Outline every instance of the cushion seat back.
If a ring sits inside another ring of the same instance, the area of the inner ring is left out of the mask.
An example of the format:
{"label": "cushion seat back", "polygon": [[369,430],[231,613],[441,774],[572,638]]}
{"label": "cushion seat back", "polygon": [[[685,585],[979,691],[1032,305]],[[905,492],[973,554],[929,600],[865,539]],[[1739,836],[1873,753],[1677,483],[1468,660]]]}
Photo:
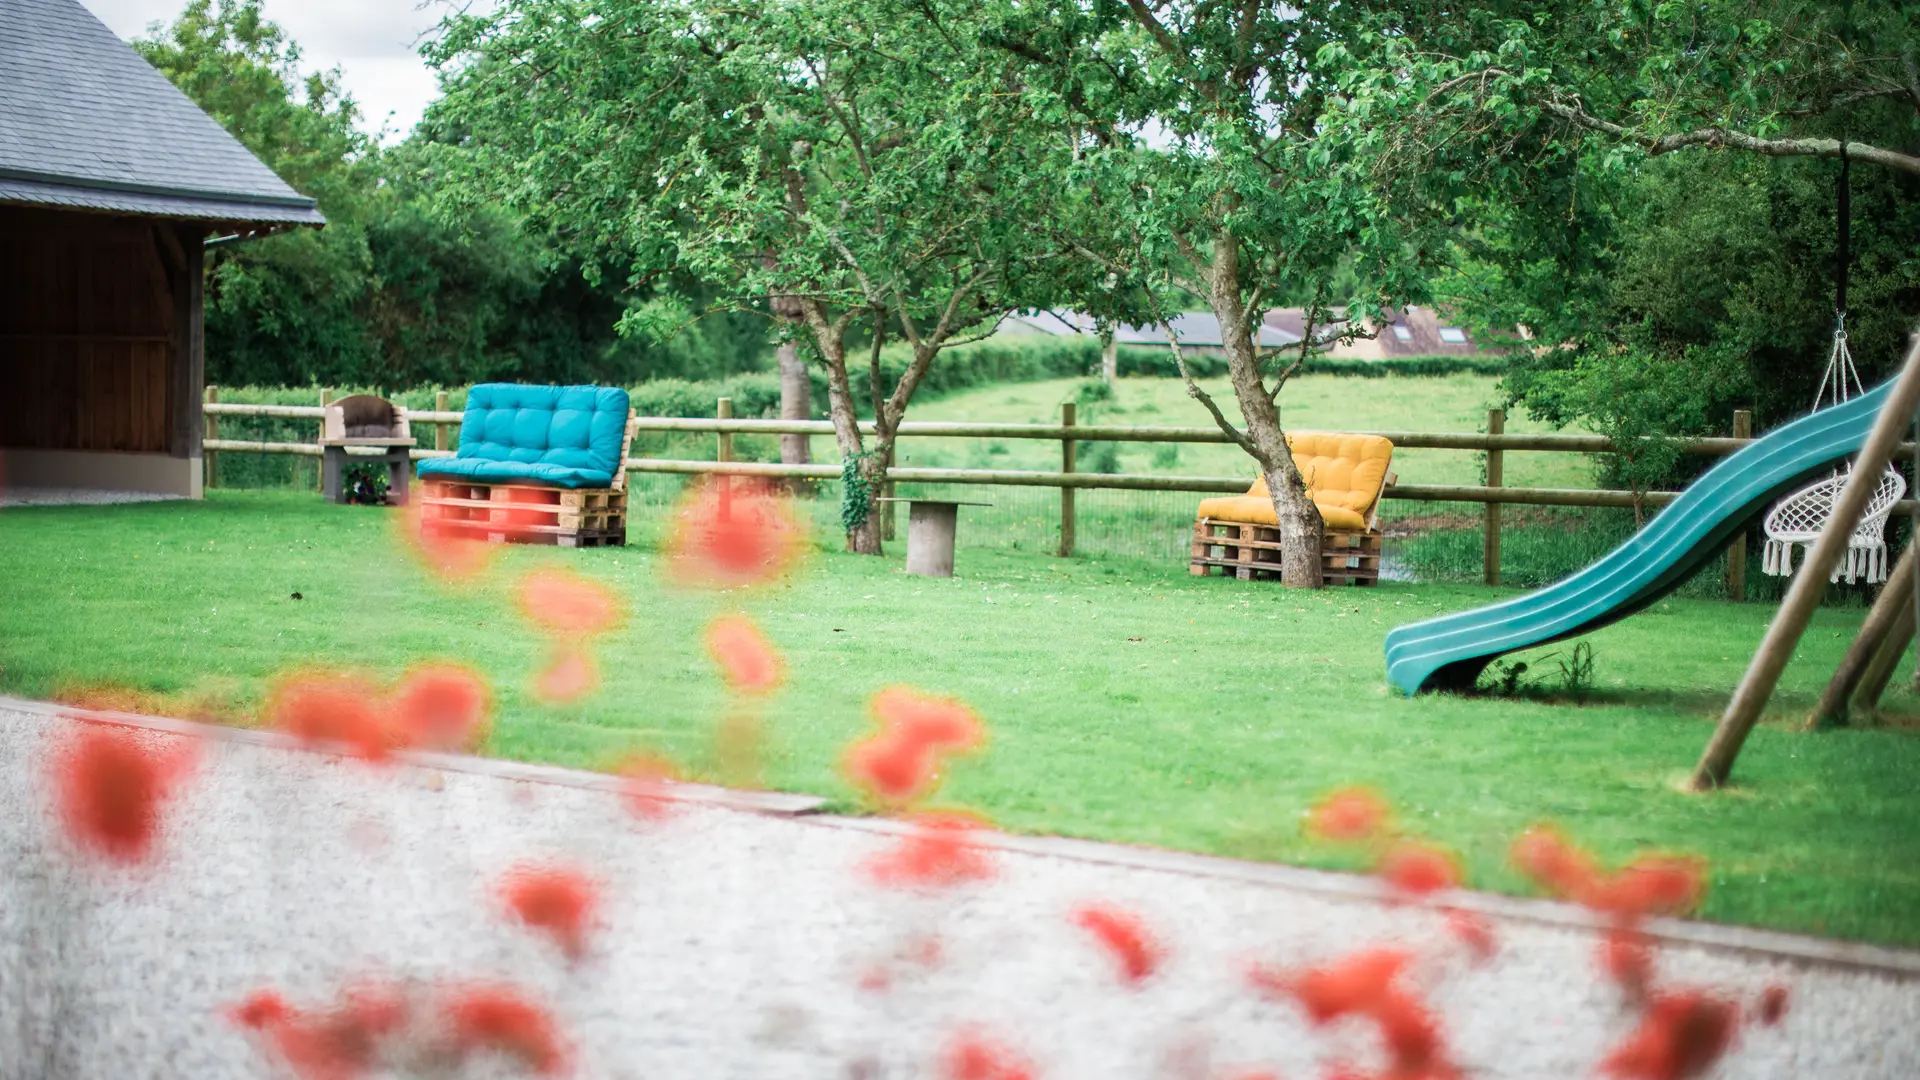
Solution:
{"label": "cushion seat back", "polygon": [[625,389],[593,386],[543,386],[493,383],[476,385],[469,391],[456,456],[422,461],[419,474],[480,483],[524,483],[567,488],[612,487],[623,474],[630,401]]}
{"label": "cushion seat back", "polygon": [[[1383,436],[1304,432],[1288,435],[1289,448],[1311,497],[1329,529],[1359,530],[1366,529],[1381,496],[1391,459],[1393,444]],[[1204,500],[1199,506],[1198,516],[1275,525],[1277,521],[1264,477],[1256,479],[1245,495]]]}

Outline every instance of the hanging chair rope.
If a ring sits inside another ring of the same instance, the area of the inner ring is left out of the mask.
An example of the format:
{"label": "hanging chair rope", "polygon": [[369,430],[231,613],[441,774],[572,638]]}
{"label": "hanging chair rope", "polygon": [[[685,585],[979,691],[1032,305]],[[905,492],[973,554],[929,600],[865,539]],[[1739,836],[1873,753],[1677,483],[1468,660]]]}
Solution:
{"label": "hanging chair rope", "polygon": [[[1836,499],[1852,473],[1850,462],[1827,477],[1783,499],[1767,516],[1763,527],[1767,538],[1763,553],[1762,572],[1775,576],[1792,575],[1795,547],[1810,550],[1831,517]],[[1813,411],[1846,402],[1864,389],[1850,352],[1846,327],[1848,270],[1850,262],[1849,160],[1844,139],[1840,145],[1841,166],[1836,195],[1836,317],[1832,349],[1814,400]],[[1906,480],[1896,467],[1889,465],[1880,477],[1867,508],[1849,540],[1847,555],[1834,569],[1831,581],[1878,583],[1885,580],[1890,566],[1883,532],[1894,505],[1906,491]]]}

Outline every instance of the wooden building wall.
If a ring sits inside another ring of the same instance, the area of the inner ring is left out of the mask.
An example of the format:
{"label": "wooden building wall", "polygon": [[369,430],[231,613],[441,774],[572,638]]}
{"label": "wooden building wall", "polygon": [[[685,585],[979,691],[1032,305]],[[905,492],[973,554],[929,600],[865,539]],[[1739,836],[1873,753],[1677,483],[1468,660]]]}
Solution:
{"label": "wooden building wall", "polygon": [[157,453],[185,457],[198,455],[200,230],[171,223],[87,213],[0,207],[0,448]]}

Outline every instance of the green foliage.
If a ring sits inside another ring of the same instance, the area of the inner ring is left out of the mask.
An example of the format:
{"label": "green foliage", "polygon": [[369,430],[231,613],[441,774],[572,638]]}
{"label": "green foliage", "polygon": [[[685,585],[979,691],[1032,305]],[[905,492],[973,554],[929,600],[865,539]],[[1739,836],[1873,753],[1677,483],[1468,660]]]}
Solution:
{"label": "green foliage", "polygon": [[1787,1],[1758,7],[1733,0],[1647,5],[1514,1],[1459,11],[1417,8],[1378,14],[1369,49],[1380,76],[1350,100],[1345,122],[1371,131],[1382,153],[1432,172],[1464,172],[1486,181],[1473,198],[1473,227],[1458,235],[1456,272],[1440,291],[1455,297],[1484,333],[1530,328],[1532,342],[1517,342],[1507,392],[1537,416],[1613,428],[1636,407],[1594,408],[1632,376],[1622,367],[1658,368],[1659,393],[1634,395],[1655,418],[1663,401],[1678,404],[1661,426],[1675,434],[1725,434],[1733,408],[1752,405],[1761,430],[1808,408],[1835,328],[1835,183],[1842,140],[1853,157],[1854,253],[1849,303],[1854,352],[1869,383],[1893,367],[1920,310],[1920,160],[1910,156],[1920,130],[1912,89],[1920,29],[1907,5]]}
{"label": "green foliage", "polygon": [[769,355],[763,321],[720,318],[705,321],[664,343],[618,337],[613,327],[639,299],[587,279],[579,262],[551,240],[526,232],[520,220],[491,205],[468,205],[449,215],[436,194],[463,151],[426,133],[386,151],[355,129],[356,105],[341,91],[339,70],[301,75],[299,48],[260,13],[259,0],[191,0],[177,21],[134,45],[154,65],[298,190],[316,197],[329,225],[208,250],[205,319],[209,380],[217,384],[360,384],[396,386],[512,379],[534,382],[630,382],[655,374],[704,375],[761,367]]}
{"label": "green foliage", "polygon": [[389,483],[385,463],[350,462],[345,469],[342,477],[347,502],[354,505],[385,506]]}

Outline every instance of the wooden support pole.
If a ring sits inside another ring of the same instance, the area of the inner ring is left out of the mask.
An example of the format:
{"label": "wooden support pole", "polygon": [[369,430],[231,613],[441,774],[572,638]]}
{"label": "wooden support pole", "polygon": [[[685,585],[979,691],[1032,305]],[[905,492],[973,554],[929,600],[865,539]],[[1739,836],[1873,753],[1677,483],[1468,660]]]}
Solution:
{"label": "wooden support pole", "polygon": [[[1740,603],[1746,599],[1746,581],[1748,534],[1743,531],[1735,536],[1727,551],[1726,572],[1726,584],[1729,599]],[[1734,411],[1732,434],[1736,439],[1746,439],[1752,436],[1752,412],[1744,409]]]}
{"label": "wooden support pole", "polygon": [[[731,478],[722,474],[713,481],[718,485],[718,511],[721,520],[729,520],[731,510]],[[727,432],[720,432],[717,437],[717,461],[730,462],[734,460],[733,435]],[[724,420],[733,418],[733,403],[730,397],[719,397],[716,404],[716,418]]]}
{"label": "wooden support pole", "polygon": [[1898,559],[1881,591],[1806,722],[1806,727],[1811,729],[1845,725],[1850,720],[1850,705],[1872,661],[1900,619],[1901,612],[1910,613],[1915,563],[1916,545],[1910,542]]}
{"label": "wooden support pole", "polygon": [[[319,390],[318,401],[319,405],[323,410],[332,400],[332,389],[323,387]],[[325,491],[325,471],[324,467],[316,470],[316,484],[317,490]],[[316,427],[316,443],[325,438],[325,422],[323,417]]]}
{"label": "wooden support pole", "polygon": [[[1058,555],[1064,559],[1073,555],[1076,536],[1076,494],[1074,488],[1062,487],[1060,491],[1060,529]],[[1075,472],[1077,447],[1077,442],[1069,437],[1061,440],[1062,472],[1068,474]],[[1061,405],[1061,424],[1063,428],[1073,428],[1076,423],[1076,403],[1067,401]]]}
{"label": "wooden support pole", "polygon": [[[435,421],[435,450],[444,451],[448,449],[448,438],[446,424],[442,421]],[[435,402],[434,407],[436,412],[446,412],[449,397],[445,390],[435,392]]]}
{"label": "wooden support pole", "polygon": [[[212,489],[219,486],[218,452],[203,450],[204,484],[205,489]],[[204,415],[204,440],[219,439],[219,428],[218,417],[213,415]],[[205,388],[205,402],[217,404],[219,401],[219,387],[210,385]]]}
{"label": "wooden support pole", "polygon": [[[1488,502],[1484,508],[1484,540],[1483,563],[1484,580],[1487,585],[1496,586],[1500,584],[1501,521],[1502,512],[1500,503]],[[1486,487],[1493,488],[1503,487],[1503,450],[1490,448],[1486,453]],[[1488,411],[1487,432],[1490,436],[1504,434],[1504,410],[1495,408]]]}
{"label": "wooden support pole", "polygon": [[1893,674],[1914,638],[1916,627],[1916,613],[1910,596],[1903,596],[1897,605],[1899,610],[1893,626],[1883,639],[1861,676],[1851,704],[1852,713],[1865,717],[1874,716]]}
{"label": "wooden support pole", "polygon": [[1711,790],[1727,782],[1740,749],[1760,716],[1829,584],[1828,578],[1843,553],[1894,448],[1907,429],[1920,398],[1920,333],[1914,334],[1898,379],[1880,412],[1812,552],[1793,577],[1788,593],[1718,724],[1688,784],[1695,791]]}

